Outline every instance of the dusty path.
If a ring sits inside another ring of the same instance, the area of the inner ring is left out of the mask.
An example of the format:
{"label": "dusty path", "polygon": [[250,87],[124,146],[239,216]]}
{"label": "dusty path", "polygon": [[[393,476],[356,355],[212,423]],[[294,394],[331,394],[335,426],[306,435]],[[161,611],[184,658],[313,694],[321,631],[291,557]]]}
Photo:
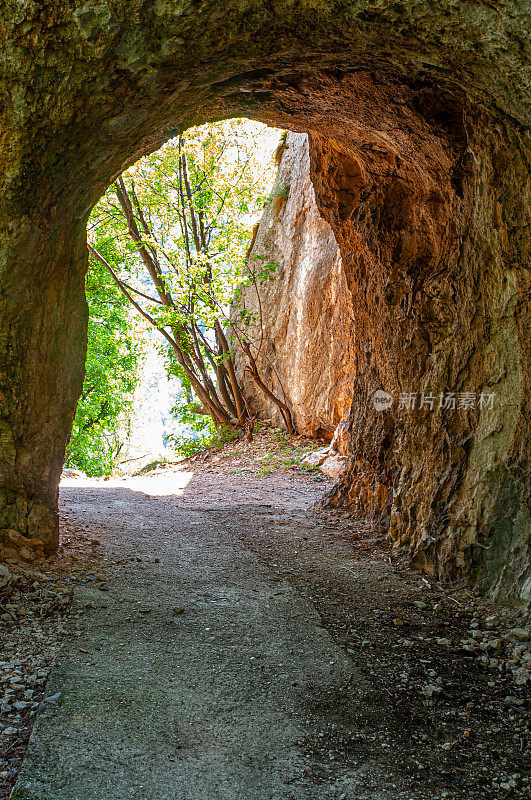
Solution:
{"label": "dusty path", "polygon": [[[483,709],[471,686],[479,681],[480,691],[493,693],[491,672],[479,670],[447,648],[471,618],[456,619],[456,605],[448,602],[434,621],[411,603],[423,603],[430,613],[440,594],[430,592],[418,577],[397,572],[386,557],[365,553],[337,534],[347,532],[349,522],[336,523],[308,508],[321,490],[312,479],[301,477],[255,478],[219,472],[196,476],[185,474],[62,487],[63,517],[103,542],[106,570],[76,589],[78,617],[55,665],[47,690],[48,701],[39,716],[13,797],[19,800],[371,800],[435,800],[439,798],[527,797],[518,756],[526,754],[512,734],[521,732],[520,706],[516,704],[503,724],[486,705],[485,715],[504,742],[505,766],[495,754],[469,746]],[[453,670],[457,670],[468,704],[450,691]],[[515,773],[514,787],[500,796],[499,784]],[[447,644],[436,644],[443,631]],[[500,683],[500,698],[509,691]],[[494,735],[485,728],[486,742]]]}

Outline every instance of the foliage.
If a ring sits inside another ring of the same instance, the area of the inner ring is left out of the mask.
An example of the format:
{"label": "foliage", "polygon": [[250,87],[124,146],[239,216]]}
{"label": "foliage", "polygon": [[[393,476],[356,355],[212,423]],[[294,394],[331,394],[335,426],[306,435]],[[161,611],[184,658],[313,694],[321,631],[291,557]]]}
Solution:
{"label": "foliage", "polygon": [[[262,265],[261,269],[248,269],[245,255],[250,241],[250,223],[264,205],[272,164],[267,170],[257,156],[260,152],[255,141],[264,129],[259,126],[238,119],[191,129],[124,173],[108,191],[95,211],[93,233],[98,243],[90,242],[89,250],[109,272],[130,303],[157,329],[170,345],[171,371],[178,375],[187,390],[188,412],[208,413],[217,426],[237,425],[251,434],[253,421],[235,373],[233,361],[235,348],[240,347],[247,359],[249,372],[258,385],[278,406],[289,430],[292,426],[291,417],[285,398],[278,397],[273,386],[267,386],[259,374],[251,344],[246,340],[244,328],[254,321],[251,312],[241,308],[237,320],[229,320],[231,302],[239,285],[268,279],[275,265]],[[113,265],[107,260],[100,245],[111,243],[118,256]]]}
{"label": "foliage", "polygon": [[290,185],[286,183],[274,188],[266,201],[266,205],[272,204],[275,223],[279,221],[280,214],[286,202],[289,195]]}
{"label": "foliage", "polygon": [[[219,313],[218,306],[228,311],[233,292],[244,274],[244,256],[250,235],[249,223],[268,197],[265,191],[270,173],[254,156],[260,129],[242,128],[242,119],[192,128],[183,136],[170,141],[154,154],[139,161],[122,176],[123,188],[117,184],[111,186],[93,214],[94,228],[101,240],[113,241],[120,254],[120,277],[126,279],[137,278],[144,288],[152,284],[164,294],[171,295],[172,303],[166,304],[160,295],[144,306],[159,324],[174,328],[192,321],[211,329]],[[118,196],[131,203],[131,212],[139,232],[136,242],[131,235],[129,221]],[[145,271],[150,255],[160,278],[156,283]]]}
{"label": "foliage", "polygon": [[191,438],[174,436],[168,437],[171,440],[177,454],[185,458],[189,458],[207,450],[221,448],[227,443],[235,440],[240,434],[238,430],[229,426],[217,427],[210,421],[207,432],[196,438]]}
{"label": "foliage", "polygon": [[[86,282],[86,289],[89,311],[88,342],[86,372],[82,393],[77,410],[67,454],[66,465],[95,476],[111,473],[123,439],[123,429],[131,403],[130,398],[137,382],[136,369],[139,354],[134,342],[129,304],[101,263],[91,257]],[[112,241],[98,243],[110,263],[116,263],[119,255]]]}

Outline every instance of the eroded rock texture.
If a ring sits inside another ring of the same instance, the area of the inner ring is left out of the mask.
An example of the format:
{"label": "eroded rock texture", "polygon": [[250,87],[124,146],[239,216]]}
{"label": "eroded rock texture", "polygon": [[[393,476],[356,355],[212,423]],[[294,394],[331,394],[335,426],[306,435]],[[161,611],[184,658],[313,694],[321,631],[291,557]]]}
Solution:
{"label": "eroded rock texture", "polygon": [[[522,202],[529,188],[522,140],[507,129],[493,130],[492,122],[484,113],[423,94],[409,96],[409,112],[402,107],[402,118],[417,115],[416,131],[425,136],[396,136],[392,146],[372,146],[362,134],[340,159],[320,136],[312,137],[312,166],[319,206],[332,225],[341,248],[356,317],[357,379],[350,420],[352,463],[335,499],[383,521],[396,545],[408,546],[414,563],[432,574],[448,578],[471,577],[500,598],[515,594],[528,601],[531,595],[530,562],[529,398],[530,358],[528,243]],[[393,397],[393,406],[385,412],[374,407],[374,391],[383,389]]]}
{"label": "eroded rock texture", "polygon": [[[217,0],[53,0],[4,0],[1,13],[0,294],[0,355],[1,393],[0,492],[2,536],[43,542],[49,550],[56,542],[57,479],[82,377],[85,322],[83,290],[84,227],[90,208],[120,170],[188,125],[222,117],[244,115],[310,135],[312,174],[318,206],[338,242],[356,316],[356,386],[350,424],[353,465],[340,496],[389,522],[393,539],[409,547],[418,563],[440,575],[456,577],[473,572],[499,595],[529,595],[529,380],[528,163],[526,155],[529,21],[525,2],[376,3],[365,0],[322,0],[306,3]],[[375,412],[371,395],[377,387],[389,391],[496,390],[496,410]]]}
{"label": "eroded rock texture", "polygon": [[[472,577],[483,587],[503,597],[513,594],[530,598],[529,429],[526,417],[529,400],[529,278],[523,200],[529,189],[522,142],[506,130],[492,134],[492,121],[481,112],[433,93],[378,86],[370,76],[343,78],[344,107],[362,90],[375,93],[386,116],[378,122],[385,132],[371,128],[375,108],[353,103],[349,135],[332,139],[319,133],[310,134],[312,173],[319,209],[334,231],[342,253],[350,295],[347,310],[355,321],[344,337],[349,344],[345,371],[356,376],[349,426],[352,464],[331,500],[379,520],[397,546],[407,546],[416,565],[433,574],[447,578]],[[274,346],[293,310],[282,278],[277,286],[263,291],[269,319],[276,320],[270,332]],[[375,405],[374,392],[386,391],[392,404],[386,411]],[[337,312],[326,310],[327,295],[321,294],[319,314],[324,320]],[[317,394],[303,398],[311,411],[321,402]],[[506,218],[502,200],[513,209]],[[263,235],[272,225],[266,214]],[[316,365],[319,372],[324,359],[318,355]],[[313,292],[312,277],[306,290]],[[297,361],[296,347],[290,357]]]}
{"label": "eroded rock texture", "polygon": [[[247,309],[252,311],[263,324],[244,330],[256,347],[255,353],[261,373],[281,397],[283,388],[299,432],[330,440],[338,423],[349,415],[354,383],[354,321],[351,300],[338,247],[330,225],[319,215],[310,178],[308,135],[289,133],[269,202],[260,222],[250,260],[250,269],[260,273],[266,264],[277,264],[273,280],[258,282],[247,289],[242,299]],[[258,388],[245,369],[247,361],[244,357],[237,360],[237,369],[253,411],[282,425],[282,419],[277,407]]]}

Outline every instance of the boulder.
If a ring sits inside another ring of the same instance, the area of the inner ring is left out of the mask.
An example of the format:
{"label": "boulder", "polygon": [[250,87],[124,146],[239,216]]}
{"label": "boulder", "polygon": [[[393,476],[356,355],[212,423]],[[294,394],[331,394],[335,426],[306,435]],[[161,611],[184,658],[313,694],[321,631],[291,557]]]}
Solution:
{"label": "boulder", "polygon": [[331,454],[322,463],[319,468],[322,473],[335,480],[338,480],[344,473],[348,463],[348,457],[340,454]]}
{"label": "boulder", "polygon": [[317,467],[321,465],[328,458],[330,454],[330,447],[328,446],[321,449],[308,454],[309,455],[304,456],[301,462],[302,465],[310,467]]}

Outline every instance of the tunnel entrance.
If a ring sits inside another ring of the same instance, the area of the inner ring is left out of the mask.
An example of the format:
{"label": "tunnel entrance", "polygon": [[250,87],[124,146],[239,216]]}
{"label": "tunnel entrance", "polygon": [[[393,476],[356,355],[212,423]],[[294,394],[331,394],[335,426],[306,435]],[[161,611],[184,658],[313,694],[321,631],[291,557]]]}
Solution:
{"label": "tunnel entrance", "polygon": [[[127,167],[197,124],[244,117],[306,136],[315,203],[340,252],[348,303],[355,317],[353,398],[343,431],[349,466],[327,501],[341,513],[317,519],[295,505],[292,485],[234,508],[234,474],[228,473],[221,498],[210,475],[198,509],[188,483],[177,498],[98,488],[114,575],[80,580],[85,616],[95,613],[87,629],[46,631],[44,605],[60,620],[70,600],[76,561],[50,598],[50,579],[0,568],[0,596],[14,601],[1,616],[12,642],[0,673],[6,688],[1,739],[19,764],[36,708],[46,702],[14,798],[99,794],[136,796],[181,794],[304,798],[347,797],[458,795],[481,798],[527,790],[524,775],[529,630],[497,623],[469,603],[471,586],[520,610],[531,602],[530,357],[528,18],[516,0],[454,4],[357,0],[226,0],[119,0],[21,1],[6,8],[0,32],[3,59],[0,86],[0,545],[27,558],[55,553],[59,545],[58,484],[77,402],[83,386],[88,315],[85,297],[87,222],[96,202]],[[354,563],[355,538],[361,526],[376,528],[424,575],[403,571],[412,593],[396,589],[392,552],[379,558],[374,540]],[[64,636],[69,639],[55,673],[61,685],[45,696],[41,642]],[[88,489],[71,489],[81,527],[97,508]],[[101,542],[87,526],[82,541],[94,564]],[[2,754],[0,794],[13,785]],[[32,652],[24,663],[17,655],[21,635]],[[154,552],[154,542],[167,549],[168,563]],[[182,502],[178,526],[171,515]]]}
{"label": "tunnel entrance", "polygon": [[[3,162],[4,200],[2,212],[7,269],[2,284],[3,341],[2,538],[12,544],[50,551],[57,547],[57,485],[76,402],[82,385],[87,315],[83,295],[86,220],[92,206],[123,168],[193,123],[241,115],[309,135],[312,179],[320,212],[332,228],[340,248],[357,320],[357,381],[350,421],[351,470],[335,497],[378,520],[421,568],[450,580],[469,579],[499,597],[529,599],[529,369],[527,237],[525,199],[529,179],[525,158],[525,105],[521,75],[523,30],[517,14],[500,13],[484,2],[477,13],[469,5],[447,15],[443,8],[394,6],[372,11],[347,2],[338,9],[325,3],[267,12],[252,2],[244,11],[230,5],[221,20],[216,7],[206,3],[192,18],[200,34],[190,39],[191,12],[162,2],[130,13],[57,4],[52,25],[42,26],[38,9],[28,10],[29,30],[8,36],[10,84],[20,86],[20,93],[6,101],[3,128],[9,132]],[[372,402],[376,391],[393,396],[467,394],[463,408],[416,406],[405,414],[383,413]],[[36,43],[48,60],[44,79],[29,56]],[[480,393],[496,394],[496,409],[478,407]],[[483,33],[492,28],[500,32],[493,40]],[[28,49],[17,49],[20,35]]]}
{"label": "tunnel entrance", "polygon": [[[88,223],[89,270],[85,281],[90,313],[86,375],[67,451],[67,466],[95,476],[115,471],[136,472],[154,462],[192,455],[204,443],[228,440],[241,432],[252,439],[255,414],[249,406],[242,382],[242,371],[256,366],[261,347],[256,336],[249,337],[251,311],[240,299],[244,288],[252,285],[255,295],[278,268],[272,256],[248,257],[265,208],[279,203],[272,184],[277,167],[275,153],[280,159],[282,132],[250,120],[234,119],[192,128],[168,141],[159,151],[139,161],[115,180],[93,210]],[[282,396],[283,388],[279,374],[264,384],[258,369],[256,375],[258,389],[275,399],[288,420],[291,413]],[[237,357],[246,363],[236,370]]]}

